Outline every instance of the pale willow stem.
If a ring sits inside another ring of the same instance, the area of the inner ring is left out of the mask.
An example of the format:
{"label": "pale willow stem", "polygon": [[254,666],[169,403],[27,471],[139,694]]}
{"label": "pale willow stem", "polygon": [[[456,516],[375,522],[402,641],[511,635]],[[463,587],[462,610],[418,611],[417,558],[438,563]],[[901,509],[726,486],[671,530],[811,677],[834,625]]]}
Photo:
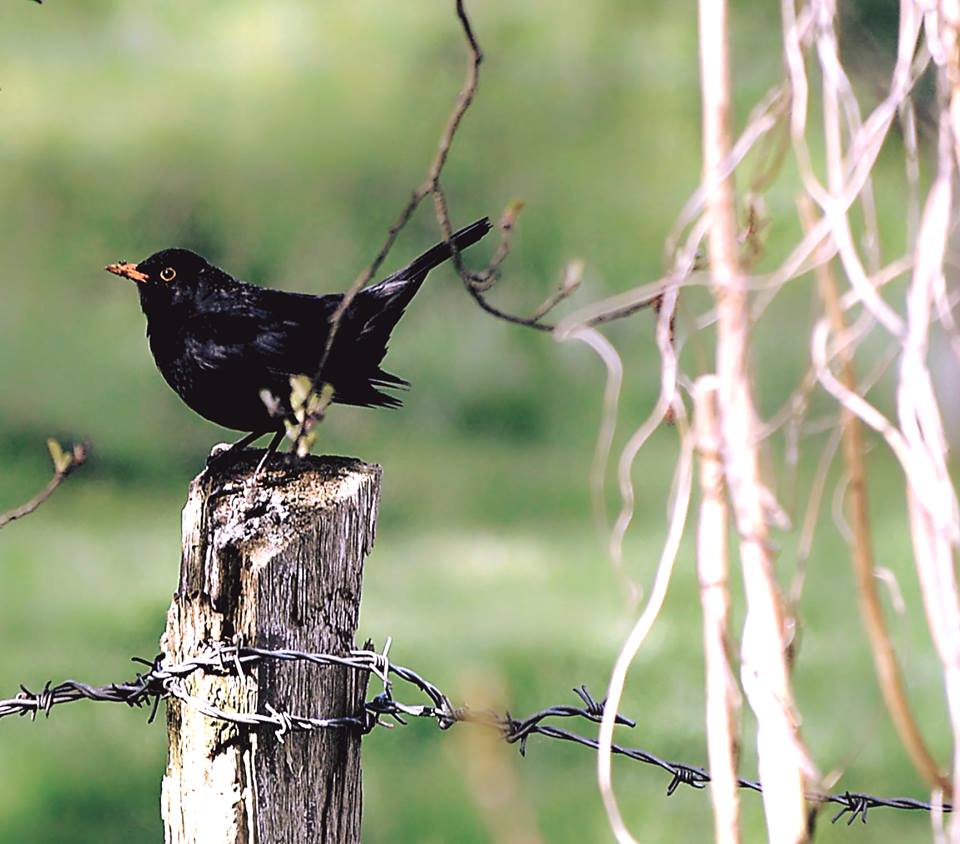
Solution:
{"label": "pale willow stem", "polygon": [[621,497],[621,508],[612,530],[609,543],[609,553],[616,564],[622,565],[623,545],[627,530],[633,518],[635,497],[632,473],[634,462],[638,453],[659,426],[668,416],[677,399],[678,362],[671,331],[671,318],[676,308],[679,292],[675,289],[668,289],[664,294],[657,321],[656,339],[661,361],[661,386],[658,400],[653,410],[631,436],[622,451],[618,463],[618,481]]}
{"label": "pale willow stem", "polygon": [[[605,499],[607,470],[617,419],[617,413],[623,381],[623,365],[621,357],[612,344],[596,329],[581,324],[571,328],[561,325],[554,332],[555,339],[560,342],[580,341],[592,349],[604,364],[607,374],[603,400],[602,418],[596,442],[590,475],[590,483],[595,523],[598,531],[602,533],[608,529],[606,503]],[[621,559],[611,556],[612,563],[615,571],[627,588],[632,600],[640,598],[639,588],[627,574]]]}
{"label": "pale willow stem", "polygon": [[675,475],[675,494],[667,537],[662,550],[652,589],[644,609],[618,655],[612,672],[598,736],[597,764],[598,784],[609,822],[619,844],[638,844],[626,827],[613,790],[611,765],[614,728],[629,668],[657,618],[664,603],[684,531],[691,494],[693,438],[688,429],[683,403],[677,395],[672,403],[677,428],[681,438],[680,454]]}
{"label": "pale willow stem", "polygon": [[[935,291],[944,269],[944,259],[952,221],[953,183],[955,176],[954,147],[958,139],[956,115],[960,105],[960,70],[957,59],[957,25],[960,2],[944,2],[941,12],[941,31],[948,63],[941,69],[941,87],[949,96],[949,106],[940,115],[937,176],[927,196],[917,242],[917,255],[914,272],[907,295],[907,332],[903,348],[897,395],[898,418],[911,465],[921,470],[908,477],[908,508],[914,554],[930,631],[943,668],[950,719],[954,736],[954,766],[953,804],[960,800],[960,779],[955,775],[960,766],[960,605],[954,551],[960,540],[960,515],[955,490],[946,464],[947,444],[927,362],[929,325],[932,317]],[[960,819],[953,817],[947,827],[951,844],[960,843]],[[927,488],[918,490],[912,478],[925,477]]]}
{"label": "pale willow stem", "polygon": [[728,545],[728,514],[723,478],[720,435],[716,407],[717,380],[715,376],[704,376],[696,380],[693,391],[696,446],[700,459],[701,500],[697,533],[697,559],[701,602],[704,620],[704,643],[706,678],[706,716],[711,794],[717,844],[737,844],[739,840],[739,813],[738,784],[736,767],[739,754],[738,727],[740,695],[730,661],[729,618],[730,605]]}
{"label": "pale willow stem", "polygon": [[[869,638],[879,685],[887,708],[898,734],[916,769],[932,788],[951,789],[950,782],[942,773],[926,746],[907,699],[900,669],[888,631],[877,591],[873,548],[870,530],[866,472],[861,422],[848,408],[841,407],[841,427],[844,461],[849,482],[848,496],[850,525],[852,534],[850,545],[851,559],[857,582],[861,613]],[[830,263],[817,264],[818,286],[834,332],[842,346],[847,328]],[[840,379],[849,391],[856,391],[856,380],[851,349],[845,348],[838,354],[841,368]],[[799,202],[799,213],[805,229],[809,231],[816,222],[812,202],[805,195]]]}
{"label": "pale willow stem", "polygon": [[759,476],[756,419],[747,369],[748,301],[737,257],[737,233],[732,180],[721,173],[731,145],[730,115],[731,109],[726,0],[700,0],[699,9],[704,171],[710,227],[709,238],[710,267],[718,316],[717,351],[718,392],[726,476],[738,532],[747,604],[747,611],[742,646],[742,675],[745,692],[758,721],[759,770],[770,841],[783,842],[807,841],[807,816],[805,800],[805,768],[810,767],[798,733],[786,660],[783,617],[779,592],[775,582],[763,505],[764,493]]}

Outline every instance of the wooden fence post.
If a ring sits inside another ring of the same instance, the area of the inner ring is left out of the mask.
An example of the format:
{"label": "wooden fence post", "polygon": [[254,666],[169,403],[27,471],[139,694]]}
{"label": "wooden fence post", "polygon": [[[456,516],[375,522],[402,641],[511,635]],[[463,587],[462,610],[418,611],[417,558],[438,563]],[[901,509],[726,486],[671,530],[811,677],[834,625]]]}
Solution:
{"label": "wooden fence post", "polygon": [[[251,453],[223,472],[205,471],[192,482],[183,515],[183,549],[179,585],[170,608],[161,650],[173,663],[185,660],[215,643],[240,639],[247,645],[345,654],[353,647],[361,592],[362,560],[372,547],[380,490],[380,468],[347,458],[310,458],[293,468],[267,469],[256,484],[250,479],[260,453]],[[360,735],[354,731],[340,729],[289,733],[280,739],[271,728],[250,728],[213,720],[173,698],[167,702],[168,764],[162,787],[162,809],[167,844],[273,844],[277,842],[360,842]],[[185,681],[186,691],[223,709],[247,713],[277,710],[316,717],[355,714],[362,705],[367,678],[345,668],[269,661],[249,670],[245,678],[196,672]]]}

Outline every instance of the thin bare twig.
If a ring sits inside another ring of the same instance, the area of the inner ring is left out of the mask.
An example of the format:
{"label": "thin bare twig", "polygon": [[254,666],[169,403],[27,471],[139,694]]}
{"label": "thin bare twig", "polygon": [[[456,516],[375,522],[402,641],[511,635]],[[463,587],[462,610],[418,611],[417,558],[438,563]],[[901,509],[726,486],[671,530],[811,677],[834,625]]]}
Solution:
{"label": "thin bare twig", "polygon": [[[471,60],[467,81],[459,94],[453,110],[441,135],[437,151],[429,166],[427,179],[415,189],[395,222],[389,229],[386,239],[371,264],[360,273],[348,289],[331,318],[330,330],[321,362],[318,368],[318,378],[328,357],[343,316],[358,292],[372,280],[392,248],[400,232],[406,225],[424,198],[440,190],[439,180],[459,125],[474,97],[477,87],[479,66],[482,60],[482,55],[463,5],[463,0],[456,0],[456,13],[471,50]],[[445,217],[444,237],[449,241],[452,235],[449,219]],[[315,380],[315,388],[319,382]]]}
{"label": "thin bare twig", "polygon": [[[485,294],[499,279],[499,269],[509,254],[516,218],[523,206],[521,202],[512,202],[502,215],[499,225],[501,236],[496,252],[486,267],[477,272],[466,268],[456,244],[452,241],[453,229],[444,192],[440,180],[457,132],[477,92],[483,53],[466,11],[464,0],[456,0],[455,12],[469,50],[467,74],[439,140],[436,153],[429,166],[426,179],[415,189],[395,221],[388,230],[387,237],[372,262],[358,275],[342,297],[330,319],[329,330],[319,364],[312,380],[312,391],[317,391],[323,383],[323,372],[330,355],[344,315],[357,295],[375,276],[402,231],[424,199],[429,195],[433,198],[436,217],[443,237],[450,246],[453,263],[469,294],[484,311],[502,320],[546,332],[552,331],[554,326],[542,321],[545,316],[576,290],[578,283],[569,283],[569,278],[529,317],[518,316],[501,310],[487,301]],[[295,439],[298,446],[311,427],[321,420],[309,415],[298,425]]]}
{"label": "thin bare twig", "polygon": [[48,439],[48,447],[54,467],[54,473],[47,485],[36,495],[27,502],[0,515],[0,529],[14,521],[31,514],[46,502],[72,472],[86,461],[87,455],[87,446],[83,444],[75,444],[69,452],[64,452],[58,442],[53,439]]}
{"label": "thin bare twig", "polygon": [[491,304],[484,295],[499,279],[499,268],[509,253],[516,217],[522,207],[522,203],[512,203],[505,211],[500,221],[501,241],[490,263],[478,272],[465,267],[459,250],[452,240],[453,229],[445,194],[440,183],[440,176],[448,155],[454,135],[476,94],[479,83],[479,69],[483,59],[482,51],[467,14],[463,0],[456,0],[456,11],[469,51],[466,77],[440,142],[436,159],[431,167],[427,182],[420,190],[426,189],[433,197],[436,217],[443,237],[450,245],[453,263],[464,284],[467,291],[482,310],[504,321],[546,332],[552,331],[555,326],[542,322],[545,316],[575,291],[576,285],[561,285],[556,294],[528,317],[511,314]]}

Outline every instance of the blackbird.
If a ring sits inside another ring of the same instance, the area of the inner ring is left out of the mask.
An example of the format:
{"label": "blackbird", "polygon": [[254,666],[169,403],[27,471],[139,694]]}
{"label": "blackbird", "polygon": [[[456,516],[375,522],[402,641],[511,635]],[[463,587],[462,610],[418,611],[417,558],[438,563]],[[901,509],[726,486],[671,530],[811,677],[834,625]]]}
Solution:
{"label": "blackbird", "polygon": [[[157,252],[138,264],[120,262],[108,265],[105,270],[136,282],[146,320],[149,345],[160,374],[188,406],[203,417],[226,428],[249,432],[229,449],[231,455],[266,433],[275,433],[261,464],[275,451],[284,433],[283,418],[292,418],[290,377],[303,374],[313,378],[323,362],[318,381],[333,386],[332,402],[367,407],[399,407],[402,401],[380,388],[407,388],[410,383],[381,369],[390,334],[430,270],[452,257],[448,242],[440,242],[394,274],[359,291],[344,312],[324,361],[333,315],[344,294],[312,295],[263,288],[239,280],[187,249],[173,248]],[[492,227],[488,218],[482,218],[451,236],[458,250],[464,250],[484,237]],[[263,391],[269,391],[278,404],[268,409]]]}

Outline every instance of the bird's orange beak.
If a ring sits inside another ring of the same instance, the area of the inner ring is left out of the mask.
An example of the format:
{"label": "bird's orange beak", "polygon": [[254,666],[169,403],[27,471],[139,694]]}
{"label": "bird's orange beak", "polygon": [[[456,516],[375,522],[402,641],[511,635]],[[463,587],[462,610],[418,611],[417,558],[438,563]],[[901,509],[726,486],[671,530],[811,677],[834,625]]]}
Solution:
{"label": "bird's orange beak", "polygon": [[119,276],[124,277],[139,283],[145,282],[149,280],[149,276],[137,269],[137,265],[129,262],[118,262],[106,266],[105,270]]}

